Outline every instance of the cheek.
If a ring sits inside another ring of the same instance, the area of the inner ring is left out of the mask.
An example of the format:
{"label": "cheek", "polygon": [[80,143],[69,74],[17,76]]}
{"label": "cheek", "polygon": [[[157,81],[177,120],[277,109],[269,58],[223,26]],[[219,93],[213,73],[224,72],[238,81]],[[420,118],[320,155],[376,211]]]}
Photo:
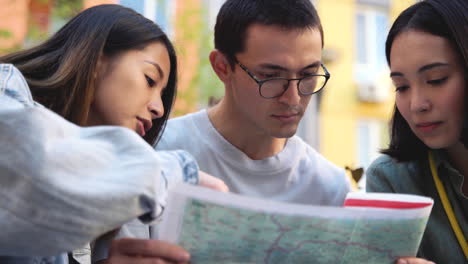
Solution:
{"label": "cheek", "polygon": [[456,130],[460,132],[461,134],[466,117],[466,108],[464,100],[461,100],[465,98],[463,97],[459,97],[455,103],[451,106],[453,109],[452,111],[454,120],[453,121],[455,126],[457,127]]}
{"label": "cheek", "polygon": [[109,125],[113,123],[111,119],[112,119],[112,112],[109,98],[106,97],[103,93],[99,92],[95,94],[95,96],[93,101],[91,105],[90,114],[90,119],[94,120],[96,121],[95,125]]}
{"label": "cheek", "polygon": [[441,106],[441,109],[445,109],[445,116],[449,122],[450,126],[450,130],[447,133],[447,135],[454,136],[459,139],[462,132],[465,118],[465,101],[464,103],[465,98],[460,93],[459,96],[451,95],[451,98],[445,101],[445,105]]}
{"label": "cheek", "polygon": [[399,94],[396,95],[395,103],[398,110],[405,120],[407,120],[409,116],[409,103],[407,98],[406,97]]}
{"label": "cheek", "polygon": [[307,107],[310,102],[310,101],[314,95],[310,95],[312,96],[305,96],[301,98],[300,103],[303,108],[304,112],[305,111]]}
{"label": "cheek", "polygon": [[238,104],[244,105],[248,105],[253,104],[257,101],[260,96],[258,93],[258,85],[254,84],[251,83],[250,80],[244,80],[243,78],[239,78],[237,81],[234,77],[231,83],[231,86],[233,90],[232,93],[238,102]]}
{"label": "cheek", "polygon": [[465,81],[460,80],[460,81],[453,83],[451,91],[448,91],[444,94],[447,96],[439,98],[442,100],[443,104],[442,108],[447,110],[449,115],[456,117],[458,122],[462,122],[466,108],[465,102],[466,100],[466,90]]}
{"label": "cheek", "polygon": [[102,121],[103,125],[123,125],[124,121],[123,119],[126,115],[125,113],[129,107],[131,107],[132,103],[130,99],[132,95],[125,92],[124,85],[121,85],[117,82],[111,81],[113,82],[106,81],[101,84],[97,89],[92,105],[95,110],[93,113]]}

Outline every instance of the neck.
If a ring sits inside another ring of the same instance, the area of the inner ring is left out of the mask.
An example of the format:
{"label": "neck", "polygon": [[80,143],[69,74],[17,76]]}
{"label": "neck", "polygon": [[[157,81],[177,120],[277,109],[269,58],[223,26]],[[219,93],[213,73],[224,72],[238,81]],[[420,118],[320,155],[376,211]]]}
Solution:
{"label": "neck", "polygon": [[217,131],[229,142],[253,160],[261,160],[272,156],[282,151],[286,143],[287,139],[283,138],[276,138],[264,133],[260,132],[256,125],[252,121],[242,119],[226,102],[224,98],[222,101],[212,108],[208,110],[208,115],[211,122]]}
{"label": "neck", "polygon": [[458,143],[451,147],[446,149],[451,163],[463,176],[464,178],[462,189],[463,193],[467,196],[468,196],[468,149],[460,142],[458,142]]}

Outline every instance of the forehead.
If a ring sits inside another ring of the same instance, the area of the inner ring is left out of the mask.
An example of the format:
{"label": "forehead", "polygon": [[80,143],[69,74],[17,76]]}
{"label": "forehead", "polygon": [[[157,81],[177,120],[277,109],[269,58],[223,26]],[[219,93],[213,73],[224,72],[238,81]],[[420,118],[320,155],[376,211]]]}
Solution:
{"label": "forehead", "polygon": [[169,74],[171,64],[169,54],[166,47],[163,43],[159,42],[152,42],[140,49],[132,49],[121,52],[109,58],[113,66],[120,65],[133,65],[137,64],[146,65],[157,64],[161,69],[164,73],[165,76]]}
{"label": "forehead", "polygon": [[390,56],[391,69],[415,66],[421,66],[437,62],[440,62],[452,64],[458,63],[456,51],[452,44],[445,38],[419,31],[407,31],[400,34],[396,37],[392,45]]}
{"label": "forehead", "polygon": [[168,51],[165,45],[161,42],[153,42],[144,47],[141,51],[142,56],[153,59],[153,61],[161,65],[161,67],[164,66],[166,71],[169,71],[170,67],[170,60]]}
{"label": "forehead", "polygon": [[244,57],[250,60],[261,62],[275,62],[283,64],[305,63],[309,63],[321,60],[322,44],[322,38],[320,32],[317,28],[291,29],[287,29],[276,26],[270,25],[252,24],[246,31],[245,47],[243,52],[238,55]]}

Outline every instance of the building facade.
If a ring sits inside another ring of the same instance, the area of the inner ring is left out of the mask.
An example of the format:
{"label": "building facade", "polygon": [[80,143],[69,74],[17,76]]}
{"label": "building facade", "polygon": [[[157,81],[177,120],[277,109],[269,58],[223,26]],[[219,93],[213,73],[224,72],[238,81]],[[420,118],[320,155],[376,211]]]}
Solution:
{"label": "building facade", "polygon": [[398,14],[416,1],[412,0],[316,0],[316,6],[321,17],[325,33],[325,48],[324,57],[328,62],[327,66],[332,74],[332,78],[324,91],[321,102],[319,131],[320,137],[320,152],[337,165],[344,167],[367,167],[373,159],[377,158],[379,149],[388,146],[388,125],[393,109],[394,95],[385,56],[385,39],[391,25]]}

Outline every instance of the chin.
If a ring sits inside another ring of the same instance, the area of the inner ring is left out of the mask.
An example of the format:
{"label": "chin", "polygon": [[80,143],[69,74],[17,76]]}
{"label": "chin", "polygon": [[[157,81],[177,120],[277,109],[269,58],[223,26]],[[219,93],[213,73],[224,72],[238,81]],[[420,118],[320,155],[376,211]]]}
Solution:
{"label": "chin", "polygon": [[283,130],[275,131],[271,131],[270,135],[276,138],[289,138],[293,137],[296,133],[297,129],[295,128],[293,129]]}
{"label": "chin", "polygon": [[423,139],[424,144],[431,149],[445,149],[450,147],[454,145],[457,141],[454,141],[446,139]]}

